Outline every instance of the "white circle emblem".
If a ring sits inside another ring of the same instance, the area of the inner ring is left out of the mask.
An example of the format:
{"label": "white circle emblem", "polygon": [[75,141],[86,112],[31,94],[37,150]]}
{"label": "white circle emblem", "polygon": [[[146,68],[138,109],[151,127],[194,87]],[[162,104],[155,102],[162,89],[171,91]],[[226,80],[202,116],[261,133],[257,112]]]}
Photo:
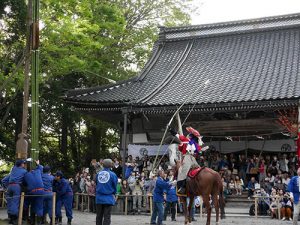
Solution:
{"label": "white circle emblem", "polygon": [[98,178],[98,182],[101,183],[107,183],[109,181],[110,177],[110,173],[106,171],[101,171],[100,173],[99,171]]}

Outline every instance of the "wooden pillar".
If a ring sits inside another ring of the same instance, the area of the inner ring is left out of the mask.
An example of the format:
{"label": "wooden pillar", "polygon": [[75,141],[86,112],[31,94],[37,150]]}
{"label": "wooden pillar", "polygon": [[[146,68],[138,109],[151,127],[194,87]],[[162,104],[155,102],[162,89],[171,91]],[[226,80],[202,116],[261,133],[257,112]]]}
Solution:
{"label": "wooden pillar", "polygon": [[123,150],[122,159],[122,170],[123,178],[125,178],[125,163],[126,157],[127,135],[127,126],[128,114],[128,110],[129,109],[125,108],[122,110],[124,118],[123,124],[123,128],[122,143],[122,152]]}

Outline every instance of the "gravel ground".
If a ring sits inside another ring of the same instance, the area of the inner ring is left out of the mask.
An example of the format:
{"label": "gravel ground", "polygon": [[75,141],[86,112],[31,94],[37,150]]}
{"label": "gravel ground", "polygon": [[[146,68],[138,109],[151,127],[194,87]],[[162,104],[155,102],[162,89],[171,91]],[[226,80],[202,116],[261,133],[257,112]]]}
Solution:
{"label": "gravel ground", "polygon": [[[256,219],[252,217],[242,217],[244,218],[238,217],[234,218],[229,216],[226,220],[221,220],[220,225],[235,225],[233,224],[240,225],[292,225],[292,221],[282,221],[273,219],[266,218],[260,219]],[[149,224],[150,216],[136,216],[129,215],[131,216],[112,215],[112,221],[111,225],[142,225]],[[84,224],[90,225],[95,224],[95,214],[78,212],[79,211],[74,211],[74,219],[71,225],[86,225]],[[176,222],[171,222],[169,218],[163,224],[170,225],[183,225],[184,218],[182,216],[178,217]],[[4,225],[8,224],[7,221],[3,221],[6,217],[6,213],[4,210],[0,210],[0,225]],[[201,219],[197,217],[198,221],[197,222],[193,222],[192,225],[204,225],[206,220],[205,218]],[[216,224],[215,222],[215,218],[212,218],[212,225]],[[64,216],[63,220],[63,224],[66,224],[66,219]]]}

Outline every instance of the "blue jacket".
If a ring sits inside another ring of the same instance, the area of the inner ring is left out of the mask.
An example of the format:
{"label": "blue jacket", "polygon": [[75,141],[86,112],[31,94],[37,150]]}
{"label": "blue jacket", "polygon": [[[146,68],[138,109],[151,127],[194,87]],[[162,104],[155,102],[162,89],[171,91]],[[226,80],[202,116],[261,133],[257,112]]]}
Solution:
{"label": "blue jacket", "polygon": [[250,180],[247,187],[249,189],[255,189],[255,185],[257,182],[252,183]]}
{"label": "blue jacket", "polygon": [[42,179],[42,171],[43,167],[40,165],[38,165],[35,169],[25,174],[24,179],[25,182],[27,187],[27,190],[30,192],[35,189],[40,188],[44,188],[44,185]]}
{"label": "blue jacket", "polygon": [[171,185],[165,180],[164,180],[160,177],[158,177],[156,181],[155,187],[153,193],[153,201],[156,202],[164,202],[164,198],[163,193],[164,195],[164,190],[170,189],[169,188]]}
{"label": "blue jacket", "polygon": [[43,173],[42,176],[43,183],[44,185],[44,189],[48,191],[52,191],[52,187],[54,178],[55,177],[47,173]]}
{"label": "blue jacket", "polygon": [[62,198],[66,196],[67,195],[73,195],[73,192],[71,187],[69,181],[64,178],[61,178],[59,181],[55,180],[53,182],[53,191],[56,192],[58,198]]}
{"label": "blue jacket", "polygon": [[24,180],[24,177],[27,172],[27,170],[26,170],[22,167],[20,167],[14,166],[12,170],[11,171],[9,179],[9,183],[11,183],[22,184]]}
{"label": "blue jacket", "polygon": [[9,175],[5,177],[1,180],[1,182],[4,188],[7,188],[9,184],[9,180],[10,176]]}
{"label": "blue jacket", "polygon": [[299,190],[298,176],[293,176],[288,185],[288,191],[293,193],[294,201],[295,204],[298,204],[299,200],[300,193]]}
{"label": "blue jacket", "polygon": [[166,197],[166,201],[169,202],[177,202],[178,200],[178,198],[176,192],[176,187],[172,185],[168,190],[167,188]]}
{"label": "blue jacket", "polygon": [[97,176],[96,177],[96,204],[104,204],[113,205],[115,204],[115,200],[114,195],[115,195],[117,191],[117,187],[118,179],[115,173],[110,170],[111,169],[105,168],[102,171],[98,172]]}

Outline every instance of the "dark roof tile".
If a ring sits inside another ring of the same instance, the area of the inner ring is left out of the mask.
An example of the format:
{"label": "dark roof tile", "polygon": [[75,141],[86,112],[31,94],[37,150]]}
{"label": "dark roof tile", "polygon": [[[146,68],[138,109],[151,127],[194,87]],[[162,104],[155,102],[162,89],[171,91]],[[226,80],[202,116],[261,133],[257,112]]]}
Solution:
{"label": "dark roof tile", "polygon": [[[300,46],[300,15],[276,17],[268,19],[211,25],[174,28],[164,28],[164,32],[169,36],[164,43],[157,44],[155,52],[151,59],[138,77],[109,86],[69,92],[66,99],[70,101],[102,103],[125,103],[138,106],[173,105],[185,104],[194,104],[255,101],[298,98],[300,94],[300,62],[299,58]],[[200,35],[196,36],[190,35],[188,39],[182,39],[182,34],[192,30]],[[261,27],[258,29],[250,29],[249,25]],[[207,35],[209,29],[213,30]],[[181,37],[176,39],[176,35]]]}

